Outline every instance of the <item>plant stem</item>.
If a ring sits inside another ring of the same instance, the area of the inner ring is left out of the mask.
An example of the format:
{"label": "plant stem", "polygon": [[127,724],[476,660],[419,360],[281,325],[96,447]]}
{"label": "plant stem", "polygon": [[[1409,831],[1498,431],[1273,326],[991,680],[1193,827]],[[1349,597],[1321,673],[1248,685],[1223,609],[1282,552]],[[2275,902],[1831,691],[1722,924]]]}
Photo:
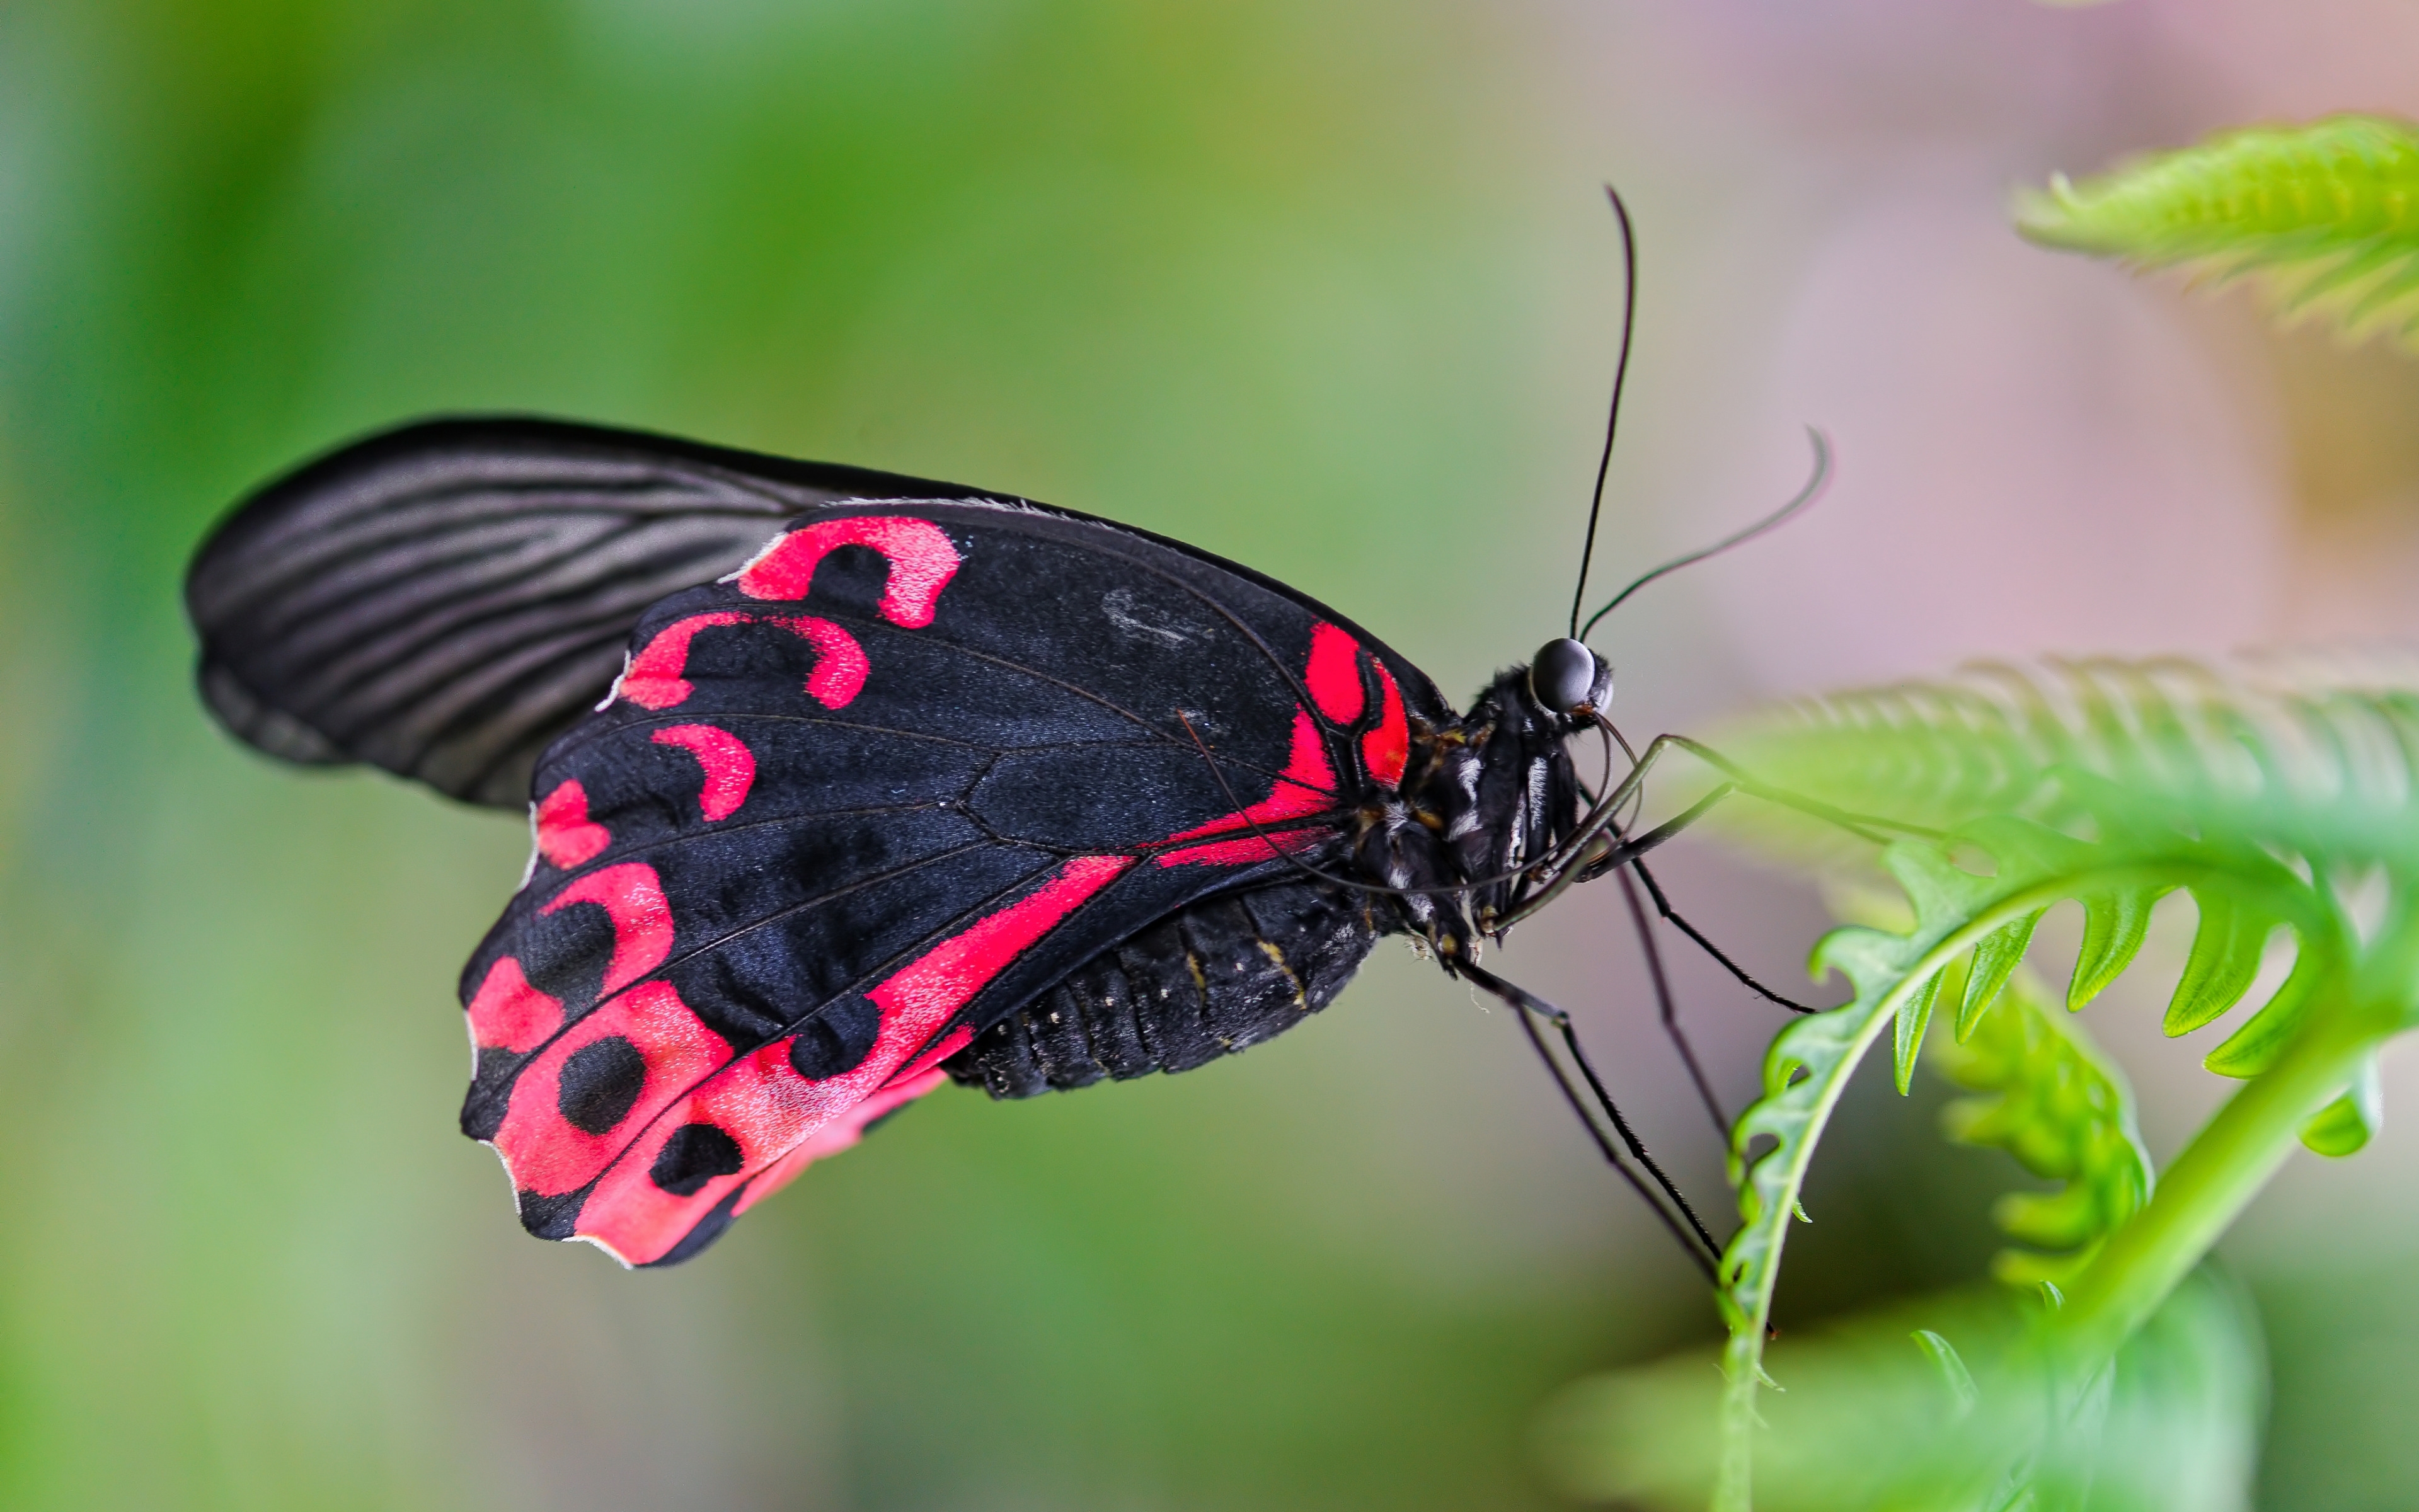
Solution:
{"label": "plant stem", "polygon": [[2379,1011],[2361,1011],[2344,1004],[2323,1006],[2273,1066],[2248,1083],[2214,1116],[2162,1176],[2151,1201],[2119,1229],[2070,1288],[2051,1326],[2050,1345],[2070,1381],[2080,1382],[2098,1370],[2151,1314],[2196,1264],[2288,1156],[2305,1122],[2345,1089],[2363,1057],[2404,1024],[2398,1001]]}

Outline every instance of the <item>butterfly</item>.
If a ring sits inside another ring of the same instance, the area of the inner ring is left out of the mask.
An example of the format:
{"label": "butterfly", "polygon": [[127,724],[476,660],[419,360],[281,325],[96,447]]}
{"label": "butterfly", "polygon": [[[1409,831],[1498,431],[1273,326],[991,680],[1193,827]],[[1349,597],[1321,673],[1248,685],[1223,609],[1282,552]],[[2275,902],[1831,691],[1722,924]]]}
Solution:
{"label": "butterfly", "polygon": [[1720,795],[1642,835],[1618,822],[1669,736],[1594,792],[1578,776],[1572,740],[1610,731],[1611,670],[1572,630],[1455,707],[1416,666],[1348,618],[1279,581],[1176,541],[1012,495],[553,420],[437,419],[369,438],[314,461],[245,500],[200,548],[186,582],[204,702],[227,731],[289,763],[376,765],[468,803],[530,811],[530,869],[459,981],[476,1061],[460,1124],[502,1157],[532,1234],[590,1241],[633,1267],[686,1260],[805,1168],[949,1080],[1007,1099],[1195,1067],[1275,1037],[1333,1002],[1382,934],[1403,934],[1471,983],[1559,1030],[1615,1134],[1597,1129],[1568,1073],[1546,1057],[1605,1153],[1701,1249],[1713,1242],[1619,1116],[1561,1011],[1481,965],[1482,947],[1577,884],[1631,867],[1673,918],[1640,858]]}

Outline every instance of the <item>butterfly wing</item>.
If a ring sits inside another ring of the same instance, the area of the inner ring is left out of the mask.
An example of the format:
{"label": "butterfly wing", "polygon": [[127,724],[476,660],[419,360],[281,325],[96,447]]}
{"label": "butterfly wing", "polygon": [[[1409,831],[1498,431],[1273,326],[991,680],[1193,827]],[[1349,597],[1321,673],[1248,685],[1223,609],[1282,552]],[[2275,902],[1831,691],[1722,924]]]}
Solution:
{"label": "butterfly wing", "polygon": [[1452,712],[1418,671],[1331,610],[1249,570],[1143,532],[962,487],[539,420],[455,420],[405,427],[319,460],[244,503],[202,549],[187,583],[206,700],[235,733],[289,761],[375,764],[470,801],[515,807],[534,795],[532,874],[466,970],[462,990],[479,1058],[463,1124],[503,1154],[533,1232],[591,1238],[635,1264],[692,1255],[749,1204],[943,1077],[939,1062],[1089,960],[1198,898],[1296,876],[1281,851],[1309,857],[1342,832],[1345,805],[1401,774],[1412,720],[1442,723]]}
{"label": "butterfly wing", "polygon": [[205,702],[228,729],[261,750],[300,764],[374,764],[470,802],[520,809],[537,752],[605,694],[639,612],[664,595],[731,571],[802,509],[839,498],[963,496],[968,490],[850,469],[789,462],[649,436],[532,419],[461,419],[414,424],[340,450],[258,491],[217,528],[190,570],[185,596],[203,648],[197,676]]}
{"label": "butterfly wing", "polygon": [[463,1123],[504,1156],[532,1232],[593,1240],[629,1263],[664,1263],[692,1255],[746,1208],[888,1109],[941,1082],[940,1062],[1080,965],[1197,898],[1299,875],[1280,851],[1311,856],[1345,832],[1349,804],[1401,774],[1409,719],[1450,717],[1426,679],[1372,640],[1303,597],[1212,558],[1096,521],[1025,504],[910,501],[815,509],[731,579],[673,595],[645,612],[610,704],[574,727],[540,761],[532,874],[466,970],[462,990],[480,1059]]}

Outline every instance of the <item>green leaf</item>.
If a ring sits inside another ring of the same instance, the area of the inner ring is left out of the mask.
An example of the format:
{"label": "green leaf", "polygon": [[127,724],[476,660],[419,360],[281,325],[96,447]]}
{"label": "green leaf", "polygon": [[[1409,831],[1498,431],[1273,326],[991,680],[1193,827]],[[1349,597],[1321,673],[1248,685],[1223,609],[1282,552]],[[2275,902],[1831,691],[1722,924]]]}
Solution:
{"label": "green leaf", "polygon": [[2213,887],[2194,889],[2199,919],[2191,951],[2162,1024],[2165,1034],[2173,1037],[2189,1033],[2223,1015],[2248,991],[2258,972],[2267,937],[2281,921]]}
{"label": "green leaf", "polygon": [[1977,945],[1970,965],[1956,1026],[1956,1035],[1960,1042],[1969,1038],[1984,1014],[1993,1007],[2025,956],[2042,915],[2039,911],[2026,915],[1993,933]]}
{"label": "green leaf", "polygon": [[2066,1279],[2082,1268],[2112,1231],[2147,1202],[2153,1186],[2152,1168],[2139,1138],[2131,1089],[2121,1072],[2093,1046],[2078,1020],[2051,1009],[2036,979],[2021,972],[1967,1041],[1940,1049],[1934,1064],[1960,1088],[1985,1095],[1955,1101],[1943,1110],[1944,1130],[1959,1143],[2007,1149],[2030,1174],[2062,1183],[2054,1192],[2012,1194],[1999,1200],[1994,1217],[2012,1239],[2052,1254],[2010,1250],[1995,1260],[1994,1273],[2016,1286]]}
{"label": "green leaf", "polygon": [[2386,331],[2408,343],[2419,332],[2419,131],[2403,121],[2375,116],[2341,115],[2299,127],[2264,127],[2221,133],[2196,147],[2137,160],[2077,185],[2057,175],[2044,192],[2020,193],[2014,211],[2018,232],[2040,244],[2110,257],[2142,269],[2180,268],[2217,282],[2251,275],[2264,285],[2280,316],[2321,315],[2350,335]]}
{"label": "green leaf", "polygon": [[2302,1025],[2320,992],[2338,978],[2344,965],[2337,953],[2305,937],[2300,944],[2295,965],[2276,994],[2249,1020],[2203,1059],[2204,1067],[2214,1073],[2238,1078],[2256,1076],[2272,1065]]}
{"label": "green leaf", "polygon": [[2303,1143],[2316,1153],[2332,1157],[2349,1156],[2365,1147],[2382,1124],[2381,1090],[2376,1059],[2373,1056],[2364,1063],[2350,1090],[2313,1118],[2301,1135]]}
{"label": "green leaf", "polygon": [[1923,1328],[1911,1331],[1909,1336],[1938,1371],[1954,1405],[1953,1420],[1962,1420],[1972,1412],[1979,1401],[1979,1393],[1970,1371],[1951,1343],[1935,1330]]}
{"label": "green leaf", "polygon": [[1903,999],[1896,1011],[1894,1025],[1895,1084],[1900,1095],[1909,1092],[1917,1057],[1946,973],[1934,973]]}
{"label": "green leaf", "polygon": [[2124,887],[2082,897],[2086,914],[2085,929],[2067,997],[2069,1011],[2079,1011],[2126,970],[2146,940],[2153,906],[2165,888],[2151,887]]}
{"label": "green leaf", "polygon": [[1936,983],[1940,967],[1964,950],[1967,942],[1950,937],[2011,882],[1976,877],[1958,870],[1936,846],[1908,841],[1887,848],[1882,862],[1897,877],[1918,913],[1914,933],[1903,935],[1857,925],[1833,930],[1815,949],[1815,968],[1841,971],[1857,990],[1854,998],[1841,1008],[1795,1019],[1777,1036],[1764,1059],[1763,1095],[1743,1110],[1733,1130],[1729,1165],[1744,1221],[1724,1252],[1718,1296],[1731,1335],[1724,1353],[1724,1469],[1719,1504],[1745,1508],[1756,1393],[1764,1378],[1762,1352],[1781,1255],[1811,1154],[1857,1065],[1922,982]]}

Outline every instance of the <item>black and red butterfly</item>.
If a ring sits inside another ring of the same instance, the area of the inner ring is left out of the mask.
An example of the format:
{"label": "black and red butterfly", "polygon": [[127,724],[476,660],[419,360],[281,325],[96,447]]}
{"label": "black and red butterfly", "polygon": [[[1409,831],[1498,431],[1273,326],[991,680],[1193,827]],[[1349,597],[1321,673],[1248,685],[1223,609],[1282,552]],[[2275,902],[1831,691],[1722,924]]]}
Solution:
{"label": "black and red butterfly", "polygon": [[[1608,724],[1610,672],[1573,634],[1492,681],[1465,713],[1374,635],[1286,585],[1176,542],[1005,494],[546,420],[463,419],[420,424],[347,446],[240,504],[200,550],[187,583],[206,702],[229,730],[266,752],[305,764],[371,763],[471,803],[531,810],[531,871],[460,981],[477,1063],[461,1126],[501,1154],[532,1233],[590,1240],[633,1266],[681,1261],[815,1160],[854,1144],[870,1124],[952,1078],[1006,1099],[1201,1065],[1276,1035],[1331,1002],[1382,933],[1412,934],[1450,971],[1568,1031],[1558,1011],[1479,965],[1480,947],[1574,883],[1627,867],[1703,808],[1642,835],[1616,824],[1654,752],[1601,793],[1583,792],[1567,744]],[[1579,1059],[1579,1068],[1675,1212],[1711,1246]]]}

